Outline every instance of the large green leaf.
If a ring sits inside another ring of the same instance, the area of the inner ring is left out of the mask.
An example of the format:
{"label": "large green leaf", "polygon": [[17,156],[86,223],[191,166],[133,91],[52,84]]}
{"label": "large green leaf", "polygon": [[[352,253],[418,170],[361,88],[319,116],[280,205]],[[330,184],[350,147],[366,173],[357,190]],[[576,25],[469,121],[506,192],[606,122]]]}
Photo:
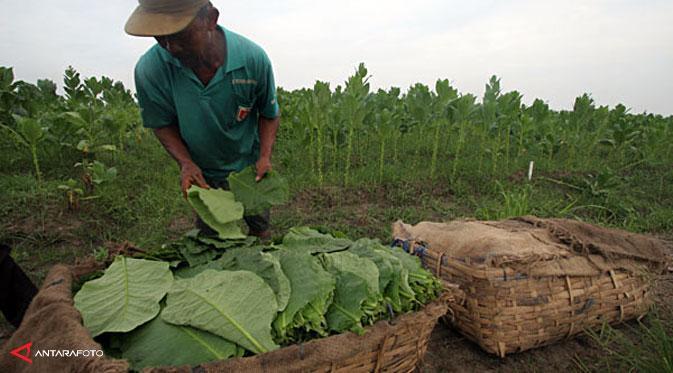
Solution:
{"label": "large green leaf", "polygon": [[155,317],[160,311],[160,301],[171,287],[174,278],[169,269],[169,263],[129,258],[118,256],[102,277],[85,283],[74,298],[76,308],[80,311],[85,325],[94,337],[105,332],[127,332],[148,321]]}
{"label": "large green leaf", "polygon": [[35,147],[45,138],[45,131],[38,120],[17,115],[12,115],[17,124],[15,129],[0,123],[0,127],[1,127],[9,131],[15,138],[17,142],[28,147],[28,148]]}
{"label": "large green leaf", "polygon": [[217,232],[220,239],[243,239],[247,237],[241,232],[239,222],[243,216],[243,205],[235,201],[233,193],[219,189],[204,189],[194,185],[188,191],[188,200],[202,220]]}
{"label": "large green leaf", "polygon": [[362,306],[363,302],[371,295],[368,291],[366,282],[361,277],[349,272],[339,273],[336,282],[336,288],[333,300],[325,316],[329,329],[338,333],[349,330],[361,335],[364,331],[362,321],[365,315]]}
{"label": "large green leaf", "polygon": [[403,266],[408,272],[408,284],[410,289],[414,294],[414,301],[410,309],[416,309],[436,298],[442,292],[442,286],[439,280],[428,271],[422,267],[420,260],[417,256],[410,255],[398,247],[390,247],[388,252],[398,258]]}
{"label": "large green leaf", "polygon": [[223,360],[235,356],[242,356],[243,349],[238,347],[233,343],[219,336],[188,326],[177,326],[164,322],[160,315],[130,333],[121,336],[121,358],[128,360],[132,368],[138,370],[148,367],[188,365],[192,366],[216,360]]}
{"label": "large green leaf", "polygon": [[253,272],[259,276],[271,287],[275,294],[278,305],[278,311],[283,311],[287,305],[291,292],[289,279],[286,277],[281,268],[280,263],[276,257],[261,250],[265,247],[242,247],[229,250],[216,260],[190,267],[181,268],[175,271],[175,276],[182,279],[193,277],[208,269],[221,270],[244,270]]}
{"label": "large green leaf", "polygon": [[[349,330],[359,333],[363,333],[362,320],[377,317],[382,307],[381,302],[382,298],[379,292],[379,275],[378,268],[372,261],[349,252],[336,252],[329,254],[322,254],[320,258],[325,269],[336,277],[336,288],[333,301],[328,310],[326,317],[330,329],[339,332]],[[373,304],[373,310],[367,310],[365,305]],[[375,315],[368,315],[367,311],[372,311]]]}
{"label": "large green leaf", "polygon": [[331,252],[344,250],[352,244],[352,241],[342,238],[336,238],[328,234],[324,234],[308,227],[295,227],[290,229],[283,239],[283,245],[291,249],[298,249],[305,250],[311,253]]}
{"label": "large green leaf", "polygon": [[223,255],[218,261],[222,264],[222,268],[228,270],[244,270],[253,272],[262,278],[272,289],[276,295],[278,306],[278,312],[282,311],[287,307],[291,292],[290,281],[283,272],[279,261],[276,257],[261,250],[262,247],[256,248],[242,248],[230,250]]}
{"label": "large green leaf", "polygon": [[415,302],[415,295],[408,282],[408,270],[404,267],[399,259],[393,255],[389,247],[383,245],[377,240],[373,240],[364,238],[357,241],[350,247],[348,252],[370,259],[376,264],[379,270],[379,290],[383,293],[386,303],[390,305],[394,312],[402,312],[413,307],[412,302]]}
{"label": "large green leaf", "polygon": [[324,268],[331,273],[336,274],[346,272],[351,272],[362,278],[368,286],[368,291],[375,294],[379,292],[379,274],[378,267],[370,260],[359,256],[350,252],[334,252],[336,253],[324,254],[321,257]]}
{"label": "large green leaf", "polygon": [[283,342],[297,341],[298,331],[312,331],[322,335],[326,334],[326,322],[324,315],[333,295],[336,280],[333,276],[324,270],[315,257],[302,250],[294,250],[285,248],[271,253],[279,259],[283,271],[290,281],[291,293],[287,306],[274,321],[273,325],[276,336]]}
{"label": "large green leaf", "polygon": [[263,179],[258,182],[256,180],[256,171],[254,166],[250,166],[239,173],[233,173],[229,175],[228,181],[231,191],[235,194],[236,200],[241,202],[245,208],[246,215],[256,215],[273,206],[286,203],[289,199],[289,187],[287,182],[275,172],[269,172]]}
{"label": "large green leaf", "polygon": [[[372,245],[368,247],[378,255],[387,259],[393,268],[393,278],[384,291],[384,296],[395,312],[405,312],[414,309],[418,303],[416,299],[415,293],[412,289],[409,283],[409,270],[403,265],[401,260],[394,255],[391,248],[383,245]],[[410,254],[403,253],[408,256]]]}
{"label": "large green leaf", "polygon": [[45,131],[37,120],[31,118],[27,118],[18,116],[14,116],[17,121],[17,131],[31,146],[35,146],[41,141],[45,134]]}
{"label": "large green leaf", "polygon": [[380,241],[364,238],[354,242],[348,251],[361,257],[369,259],[375,263],[379,272],[379,290],[382,294],[391,281],[392,281],[394,276],[393,265],[389,258],[373,248],[377,247],[381,247]]}
{"label": "large green leaf", "polygon": [[277,312],[276,298],[271,288],[256,274],[246,271],[223,271],[207,270],[192,278],[176,281],[167,298],[167,305],[162,314],[164,321],[178,325],[189,325],[218,335],[255,353],[262,353],[278,348],[271,337],[271,324]]}

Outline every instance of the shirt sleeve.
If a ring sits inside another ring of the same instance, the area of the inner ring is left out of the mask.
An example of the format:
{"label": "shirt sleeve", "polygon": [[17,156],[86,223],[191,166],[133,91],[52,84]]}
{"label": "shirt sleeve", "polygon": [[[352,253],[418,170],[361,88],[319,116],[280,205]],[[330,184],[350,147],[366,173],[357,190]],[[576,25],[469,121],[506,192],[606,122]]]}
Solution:
{"label": "shirt sleeve", "polygon": [[169,93],[167,89],[160,89],[161,85],[157,78],[157,73],[153,74],[147,71],[147,67],[143,66],[142,61],[136,66],[135,73],[135,82],[138,102],[141,110],[141,115],[144,127],[149,128],[159,128],[168,126],[177,123],[177,117],[174,105],[168,95]]}
{"label": "shirt sleeve", "polygon": [[277,118],[280,114],[280,109],[277,100],[276,89],[273,71],[271,63],[268,57],[265,53],[262,53],[261,64],[258,75],[257,96],[256,104],[258,107],[259,113],[262,117],[269,118]]}

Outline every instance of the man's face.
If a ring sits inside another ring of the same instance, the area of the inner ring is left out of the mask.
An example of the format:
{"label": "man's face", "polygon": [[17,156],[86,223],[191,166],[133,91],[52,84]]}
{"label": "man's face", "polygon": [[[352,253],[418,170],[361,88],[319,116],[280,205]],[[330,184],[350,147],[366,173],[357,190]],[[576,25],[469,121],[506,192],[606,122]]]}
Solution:
{"label": "man's face", "polygon": [[173,56],[179,60],[184,64],[188,66],[192,66],[200,61],[207,46],[209,35],[209,29],[207,20],[203,18],[197,17],[183,30],[177,33],[165,36],[156,36],[155,38],[159,44]]}

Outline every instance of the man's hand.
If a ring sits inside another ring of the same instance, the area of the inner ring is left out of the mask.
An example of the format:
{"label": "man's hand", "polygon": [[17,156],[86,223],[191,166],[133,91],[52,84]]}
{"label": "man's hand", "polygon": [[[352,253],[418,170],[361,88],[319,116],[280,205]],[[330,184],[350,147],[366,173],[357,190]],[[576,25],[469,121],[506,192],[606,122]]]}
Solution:
{"label": "man's hand", "polygon": [[256,182],[258,182],[263,179],[263,178],[268,172],[272,170],[272,168],[271,161],[269,157],[260,157],[260,158],[256,163],[256,172],[257,174],[256,178]]}
{"label": "man's hand", "polygon": [[201,170],[197,165],[192,162],[188,162],[181,166],[181,187],[183,194],[184,198],[187,199],[187,191],[192,185],[196,185],[202,188],[206,189],[210,189],[209,185],[206,182]]}
{"label": "man's hand", "polygon": [[257,174],[256,181],[258,182],[272,169],[271,162],[271,156],[274,142],[276,138],[276,134],[280,121],[280,117],[272,118],[265,118],[260,115],[258,124],[260,143],[260,155],[258,160],[255,165]]}
{"label": "man's hand", "polygon": [[201,170],[192,160],[188,151],[180,135],[178,124],[171,125],[154,129],[154,133],[166,150],[177,162],[181,171],[181,188],[184,198],[187,199],[187,191],[193,184],[206,189],[209,189]]}

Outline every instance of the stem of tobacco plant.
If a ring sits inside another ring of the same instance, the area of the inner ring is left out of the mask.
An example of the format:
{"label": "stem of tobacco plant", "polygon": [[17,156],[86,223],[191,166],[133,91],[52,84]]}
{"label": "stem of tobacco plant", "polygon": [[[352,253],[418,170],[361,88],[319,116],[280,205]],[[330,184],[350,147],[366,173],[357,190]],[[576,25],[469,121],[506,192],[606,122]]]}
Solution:
{"label": "stem of tobacco plant", "polygon": [[37,180],[40,185],[42,184],[42,176],[41,171],[39,166],[39,162],[37,152],[37,148],[35,145],[31,145],[31,152],[33,163],[35,169],[36,175]]}

